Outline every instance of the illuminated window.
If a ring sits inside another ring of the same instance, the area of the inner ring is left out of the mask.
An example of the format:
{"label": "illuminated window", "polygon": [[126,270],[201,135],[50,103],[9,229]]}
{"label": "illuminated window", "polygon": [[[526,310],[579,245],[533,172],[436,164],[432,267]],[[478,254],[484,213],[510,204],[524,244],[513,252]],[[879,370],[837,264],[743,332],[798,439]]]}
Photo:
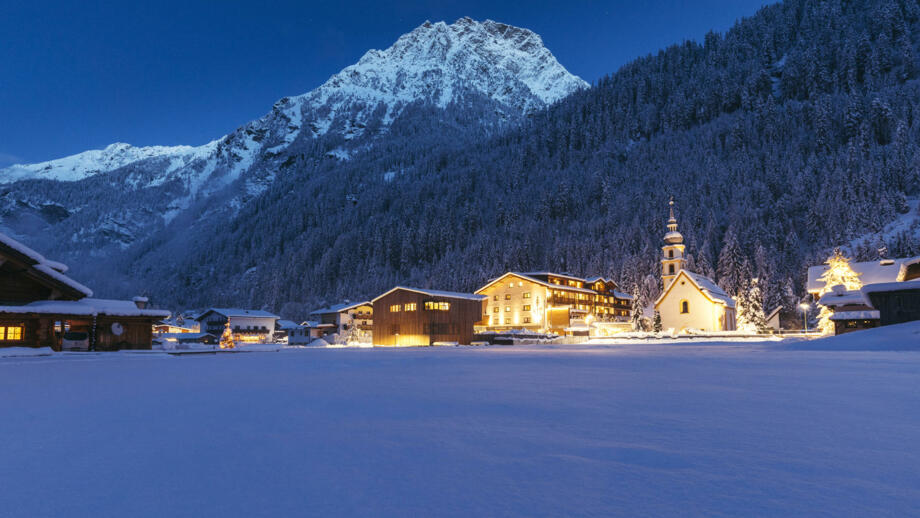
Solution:
{"label": "illuminated window", "polygon": [[395,304],[390,306],[390,312],[399,312],[401,308],[401,307],[399,304]]}
{"label": "illuminated window", "polygon": [[426,310],[433,311],[448,311],[450,307],[450,303],[448,302],[429,301],[425,301],[424,306]]}
{"label": "illuminated window", "polygon": [[526,292],[522,294],[524,299],[529,299],[531,295],[530,292]]}
{"label": "illuminated window", "polygon": [[509,282],[509,288],[513,288],[514,287],[514,283],[513,282]]}
{"label": "illuminated window", "polygon": [[689,312],[689,302],[685,300],[680,302],[680,313],[683,314],[688,314]]}
{"label": "illuminated window", "polygon": [[511,300],[511,295],[509,294],[505,294],[504,299],[507,300]]}
{"label": "illuminated window", "polygon": [[529,305],[524,305],[523,307],[523,311],[529,311],[531,310],[531,306]]}
{"label": "illuminated window", "polygon": [[0,340],[11,341],[21,341],[23,338],[23,326],[0,326]]}
{"label": "illuminated window", "polygon": [[506,325],[510,325],[511,323],[511,322],[510,318],[505,318],[504,320],[504,324]]}
{"label": "illuminated window", "polygon": [[409,303],[405,304],[404,309],[406,311],[416,311],[417,307],[417,303]]}
{"label": "illuminated window", "polygon": [[498,301],[499,300],[499,296],[497,294],[495,295],[494,295],[493,299],[494,301]]}
{"label": "illuminated window", "polygon": [[522,287],[523,286],[523,282],[521,281],[519,281],[518,284],[519,287]]}
{"label": "illuminated window", "polygon": [[494,306],[493,308],[493,312],[496,313],[498,313],[500,311],[500,307],[498,306]]}
{"label": "illuminated window", "polygon": [[510,312],[511,310],[511,306],[506,306],[505,308],[505,312]]}
{"label": "illuminated window", "polygon": [[532,318],[524,316],[526,317],[523,317],[523,323],[527,324],[530,323],[531,323],[531,319]]}

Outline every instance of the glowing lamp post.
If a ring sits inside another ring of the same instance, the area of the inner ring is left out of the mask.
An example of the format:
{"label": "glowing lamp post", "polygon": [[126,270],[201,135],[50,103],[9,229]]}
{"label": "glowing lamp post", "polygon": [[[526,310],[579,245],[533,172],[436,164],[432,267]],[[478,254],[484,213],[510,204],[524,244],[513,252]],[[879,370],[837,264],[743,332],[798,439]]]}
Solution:
{"label": "glowing lamp post", "polygon": [[798,306],[802,309],[803,313],[803,317],[804,333],[807,334],[807,313],[810,308],[810,305],[806,303],[802,303]]}

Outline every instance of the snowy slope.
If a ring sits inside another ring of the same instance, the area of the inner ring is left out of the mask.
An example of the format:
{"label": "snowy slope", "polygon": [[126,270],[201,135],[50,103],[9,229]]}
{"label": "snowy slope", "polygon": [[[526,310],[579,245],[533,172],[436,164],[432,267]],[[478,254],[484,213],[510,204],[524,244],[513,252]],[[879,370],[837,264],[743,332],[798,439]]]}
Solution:
{"label": "snowy slope", "polygon": [[915,443],[920,434],[920,353],[782,351],[773,346],[585,346],[387,349],[322,349],[180,357],[128,353],[0,360],[0,409],[1,507],[8,516],[550,516],[915,516],[920,504],[920,450]]}
{"label": "snowy slope", "polygon": [[101,150],[91,150],[63,158],[32,164],[17,164],[0,170],[0,184],[26,179],[40,179],[64,181],[77,181],[96,174],[110,171],[132,163],[154,157],[173,157],[179,160],[194,155],[196,148],[189,146],[161,146],[135,147],[125,143],[114,143]]}

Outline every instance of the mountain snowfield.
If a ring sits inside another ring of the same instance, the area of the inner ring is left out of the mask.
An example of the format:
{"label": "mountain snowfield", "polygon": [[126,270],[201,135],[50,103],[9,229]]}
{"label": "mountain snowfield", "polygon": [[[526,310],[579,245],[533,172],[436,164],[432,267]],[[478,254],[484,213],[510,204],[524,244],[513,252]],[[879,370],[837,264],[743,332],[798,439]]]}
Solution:
{"label": "mountain snowfield", "polygon": [[[488,20],[481,22],[463,18],[452,24],[427,22],[401,37],[387,50],[370,50],[355,64],[345,68],[318,88],[308,93],[279,100],[268,114],[228,135],[202,146],[160,146],[138,147],[120,143],[59,159],[33,164],[18,164],[0,170],[0,184],[33,179],[74,181],[158,158],[150,169],[161,174],[147,175],[145,181],[129,181],[135,188],[161,184],[173,176],[185,178],[193,195],[210,176],[221,177],[219,185],[230,183],[255,164],[260,156],[274,156],[300,137],[313,138],[337,131],[349,140],[358,136],[378,118],[381,132],[412,103],[424,103],[443,108],[470,95],[479,95],[495,100],[511,118],[541,109],[578,90],[590,85],[568,72],[544,45],[540,36],[528,30]],[[333,151],[338,157],[348,157],[347,152]]]}

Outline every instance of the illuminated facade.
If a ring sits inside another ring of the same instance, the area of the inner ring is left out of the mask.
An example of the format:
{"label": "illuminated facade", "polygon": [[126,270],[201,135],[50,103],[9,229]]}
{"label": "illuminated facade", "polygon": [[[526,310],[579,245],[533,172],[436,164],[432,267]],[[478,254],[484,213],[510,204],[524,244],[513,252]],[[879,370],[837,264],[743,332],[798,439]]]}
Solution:
{"label": "illuminated facade", "polygon": [[482,323],[478,330],[499,332],[514,329],[523,329],[536,332],[551,332],[559,334],[606,335],[627,330],[632,296],[618,291],[615,282],[600,277],[584,278],[548,272],[508,272],[479,289],[476,293],[487,297]]}

